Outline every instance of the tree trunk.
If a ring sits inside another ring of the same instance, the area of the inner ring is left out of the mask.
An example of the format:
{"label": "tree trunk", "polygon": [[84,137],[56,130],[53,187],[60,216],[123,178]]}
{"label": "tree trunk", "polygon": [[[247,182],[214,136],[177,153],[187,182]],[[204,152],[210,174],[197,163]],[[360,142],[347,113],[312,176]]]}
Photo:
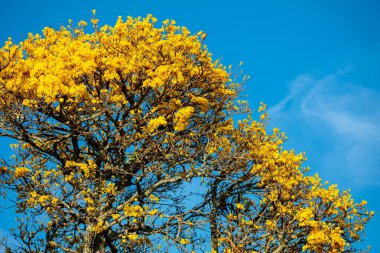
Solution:
{"label": "tree trunk", "polygon": [[85,236],[83,244],[83,253],[105,253],[106,251],[106,243],[105,239],[102,234],[96,234],[93,230],[93,225],[89,224],[85,232]]}
{"label": "tree trunk", "polygon": [[[211,209],[210,222],[211,235],[212,247],[212,252],[214,253],[218,253],[218,232],[216,218],[216,210],[212,210]],[[214,209],[214,207],[212,208]]]}
{"label": "tree trunk", "polygon": [[283,250],[285,246],[284,245],[280,245],[277,249],[272,252],[273,253],[279,253]]}
{"label": "tree trunk", "polygon": [[217,217],[218,206],[217,191],[218,181],[216,180],[213,185],[211,191],[212,196],[211,203],[212,205],[210,213],[210,228],[211,234],[212,252],[214,253],[218,253],[219,251],[218,241],[219,235],[218,236]]}
{"label": "tree trunk", "polygon": [[93,243],[95,235],[95,234],[92,229],[92,224],[89,224],[86,229],[85,234],[84,240],[83,243],[83,253],[94,253],[93,250]]}
{"label": "tree trunk", "polygon": [[98,234],[95,236],[94,243],[94,247],[93,245],[94,251],[96,253],[106,253],[106,242],[104,237],[103,234]]}

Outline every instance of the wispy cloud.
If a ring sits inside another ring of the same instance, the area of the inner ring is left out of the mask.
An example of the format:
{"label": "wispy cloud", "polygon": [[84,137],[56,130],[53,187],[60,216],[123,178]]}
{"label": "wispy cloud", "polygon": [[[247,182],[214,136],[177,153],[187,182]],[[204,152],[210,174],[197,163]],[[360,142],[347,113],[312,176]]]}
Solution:
{"label": "wispy cloud", "polygon": [[346,72],[319,77],[307,74],[299,76],[291,82],[288,94],[279,102],[270,108],[269,112],[274,124],[288,132],[291,142],[305,145],[306,149],[313,153],[309,155],[312,159],[311,163],[318,166],[317,170],[329,176],[333,179],[337,178],[345,180],[360,186],[372,184],[380,185],[380,92],[344,81]]}

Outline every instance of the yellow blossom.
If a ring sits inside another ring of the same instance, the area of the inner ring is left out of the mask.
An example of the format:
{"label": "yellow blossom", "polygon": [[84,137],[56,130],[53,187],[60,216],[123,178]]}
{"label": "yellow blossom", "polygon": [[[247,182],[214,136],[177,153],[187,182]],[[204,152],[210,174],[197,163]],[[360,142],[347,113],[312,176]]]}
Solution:
{"label": "yellow blossom", "polygon": [[127,238],[133,241],[137,240],[138,236],[137,234],[129,234],[128,233]]}
{"label": "yellow blossom", "polygon": [[174,118],[175,125],[174,129],[178,131],[182,131],[185,130],[189,122],[188,121],[188,120],[192,115],[194,112],[194,108],[190,106],[186,107],[184,107],[178,110],[175,114],[175,120]]}
{"label": "yellow blossom", "polygon": [[25,176],[25,175],[31,171],[31,170],[25,167],[18,167],[15,169],[14,176],[17,178]]}
{"label": "yellow blossom", "polygon": [[166,126],[167,122],[163,116],[159,116],[158,118],[152,119],[149,121],[147,127],[149,132],[153,132],[160,126]]}
{"label": "yellow blossom", "polygon": [[236,206],[237,209],[243,210],[244,208],[244,207],[241,203],[237,203]]}

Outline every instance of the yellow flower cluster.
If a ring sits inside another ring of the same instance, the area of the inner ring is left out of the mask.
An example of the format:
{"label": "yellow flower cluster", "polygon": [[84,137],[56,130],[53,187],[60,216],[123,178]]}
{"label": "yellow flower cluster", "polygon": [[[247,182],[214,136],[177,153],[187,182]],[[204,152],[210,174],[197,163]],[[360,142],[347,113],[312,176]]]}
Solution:
{"label": "yellow flower cluster", "polygon": [[144,212],[143,208],[139,206],[125,205],[124,208],[125,215],[131,217],[138,217],[142,216],[143,212]]}
{"label": "yellow flower cluster", "polygon": [[66,167],[76,167],[80,169],[83,173],[86,178],[90,177],[92,171],[93,172],[97,167],[93,160],[89,160],[88,163],[89,164],[83,163],[82,163],[71,161],[67,161],[66,163]]}
{"label": "yellow flower cluster", "polygon": [[191,95],[188,96],[190,97],[192,102],[197,105],[198,105],[201,110],[201,111],[206,112],[208,111],[209,107],[209,103],[208,99],[207,99],[203,97],[199,97]]}
{"label": "yellow flower cluster", "polygon": [[160,199],[154,195],[149,195],[148,198],[152,201],[156,203],[158,203]]}
{"label": "yellow flower cluster", "polygon": [[31,170],[25,167],[17,167],[14,172],[14,174],[15,178],[19,178],[24,176],[31,171]]}
{"label": "yellow flower cluster", "polygon": [[104,190],[104,192],[108,194],[109,195],[114,195],[116,192],[116,187],[114,183],[108,183]]}
{"label": "yellow flower cluster", "polygon": [[297,213],[295,217],[300,222],[300,226],[302,226],[309,225],[312,218],[314,218],[313,210],[309,208],[301,208]]}
{"label": "yellow flower cluster", "polygon": [[[84,103],[96,110],[99,103],[113,103],[121,106],[128,104],[125,91],[136,90],[136,85],[141,85],[138,79],[143,76],[142,88],[162,92],[168,88],[176,86],[180,89],[185,87],[205,71],[209,72],[208,76],[209,80],[203,84],[199,84],[199,88],[212,89],[215,94],[225,95],[234,91],[225,85],[229,80],[229,75],[224,67],[220,64],[211,60],[211,55],[199,40],[205,35],[201,32],[192,36],[188,30],[184,27],[175,26],[175,22],[164,22],[161,27],[155,28],[156,19],[149,14],[148,17],[134,19],[129,16],[125,22],[120,16],[114,27],[106,26],[101,27],[94,33],[84,33],[86,22],[82,21],[75,27],[69,26],[57,30],[47,27],[43,30],[43,36],[30,34],[27,39],[18,45],[14,45],[11,40],[7,41],[4,47],[0,49],[1,61],[1,66],[7,66],[1,71],[0,78],[1,88],[21,94],[23,98],[21,102],[25,107],[34,108],[41,102],[51,104],[57,111],[64,110],[78,110],[78,103]],[[208,103],[206,98],[194,98],[193,102],[199,104],[205,110]],[[104,70],[101,83],[94,77],[93,73],[98,73]],[[120,87],[120,83],[126,83],[125,80],[129,80],[126,89]],[[81,81],[83,76],[87,76],[87,85]],[[97,88],[88,90],[88,85]],[[110,83],[105,88],[103,83]]]}
{"label": "yellow flower cluster", "polygon": [[43,205],[48,201],[50,197],[45,195],[41,196],[40,196],[38,200],[38,202],[42,205]]}
{"label": "yellow flower cluster", "polygon": [[127,238],[133,241],[137,240],[138,236],[138,235],[134,233],[133,234],[129,234],[128,233]]}
{"label": "yellow flower cluster", "polygon": [[167,122],[165,118],[166,117],[160,116],[158,118],[152,119],[149,121],[147,127],[149,132],[153,132],[160,126],[166,126]]}
{"label": "yellow flower cluster", "polygon": [[190,243],[190,240],[189,239],[181,238],[180,240],[180,244],[181,244],[185,245]]}
{"label": "yellow flower cluster", "polygon": [[188,121],[194,112],[194,108],[190,106],[189,106],[179,109],[175,114],[174,121],[175,125],[174,130],[179,131],[181,131],[185,130],[189,122]]}
{"label": "yellow flower cluster", "polygon": [[274,222],[271,220],[266,220],[265,224],[267,229],[270,230],[274,230],[276,229],[276,225],[275,222]]}
{"label": "yellow flower cluster", "polygon": [[331,249],[333,249],[329,252],[340,252],[344,251],[344,248],[347,244],[345,240],[341,237],[342,231],[338,228],[333,229],[329,228],[326,224],[321,228],[313,228],[311,232],[308,236],[307,239],[307,244],[303,247],[303,251],[308,249],[318,251],[320,251],[322,245],[331,245]]}
{"label": "yellow flower cluster", "polygon": [[121,236],[122,240],[121,241],[122,243],[126,243],[128,238],[130,240],[132,241],[136,241],[138,239],[138,235],[135,233],[129,233],[131,234],[123,235]]}
{"label": "yellow flower cluster", "polygon": [[236,208],[242,210],[244,209],[244,205],[240,203],[236,203]]}
{"label": "yellow flower cluster", "polygon": [[102,220],[101,220],[92,228],[93,232],[98,233],[96,234],[100,233],[106,229],[107,227],[104,221]]}

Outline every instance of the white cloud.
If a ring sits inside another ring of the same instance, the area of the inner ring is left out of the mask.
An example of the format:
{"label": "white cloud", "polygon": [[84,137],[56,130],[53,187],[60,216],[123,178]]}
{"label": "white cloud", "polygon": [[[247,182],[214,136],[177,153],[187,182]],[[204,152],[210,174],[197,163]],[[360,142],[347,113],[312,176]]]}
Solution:
{"label": "white cloud", "polygon": [[301,75],[292,81],[287,95],[279,102],[268,110],[272,119],[272,123],[285,130],[288,134],[291,144],[297,143],[296,146],[302,146],[308,150],[312,165],[318,165],[314,170],[329,176],[332,179],[338,179],[345,180],[360,186],[372,184],[380,185],[380,92],[343,81],[347,74],[343,72],[318,78],[311,75]]}

